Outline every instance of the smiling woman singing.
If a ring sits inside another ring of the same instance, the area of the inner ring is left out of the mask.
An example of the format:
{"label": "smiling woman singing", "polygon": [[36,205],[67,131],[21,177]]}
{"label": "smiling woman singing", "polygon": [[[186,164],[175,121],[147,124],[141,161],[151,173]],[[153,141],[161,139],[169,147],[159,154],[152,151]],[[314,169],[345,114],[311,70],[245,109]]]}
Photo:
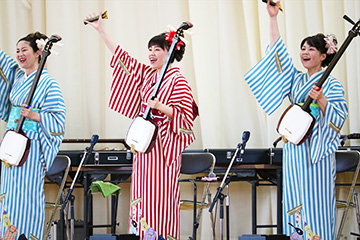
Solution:
{"label": "smiling woman singing", "polygon": [[[307,72],[303,73],[295,68],[292,60],[279,33],[277,21],[277,15],[279,11],[279,2],[274,6],[266,5],[270,18],[270,44],[263,59],[245,75],[245,79],[249,85],[259,103],[268,114],[273,113],[281,104],[286,97],[290,98],[291,103],[302,104],[308,95],[315,101],[311,106],[311,113],[316,120],[312,133],[303,143],[299,145],[288,142],[283,145],[283,224],[284,234],[292,235],[293,239],[319,239],[330,240],[335,238],[335,221],[336,215],[335,192],[335,183],[336,171],[335,152],[339,144],[340,132],[348,113],[343,87],[338,80],[329,75],[321,89],[315,85],[324,73],[323,68],[329,65],[337,50],[335,36],[326,36],[319,34],[305,38],[300,45],[300,55],[301,61]],[[296,227],[306,230],[305,236],[297,236]]]}
{"label": "smiling woman singing", "polygon": [[60,88],[56,80],[49,76],[46,68],[42,72],[30,106],[24,104],[37,72],[42,52],[41,46],[37,42],[42,39],[48,39],[44,34],[37,32],[27,35],[19,40],[16,46],[16,58],[18,63],[0,49],[0,67],[3,71],[6,79],[0,79],[0,118],[7,122],[7,129],[15,129],[20,115],[26,117],[22,130],[31,141],[30,151],[26,161],[21,167],[13,166],[6,166],[2,161],[1,168],[1,193],[2,198],[0,211],[1,219],[7,219],[1,225],[0,237],[7,239],[16,239],[23,233],[28,239],[31,234],[41,240],[45,222],[45,211],[44,178],[58,152],[61,143],[64,136],[65,126],[65,117],[66,109]]}
{"label": "smiling woman singing", "polygon": [[[111,91],[110,108],[132,119],[144,113],[146,106],[151,106],[152,115],[159,129],[155,145],[149,153],[136,153],[133,162],[131,189],[131,200],[129,226],[129,232],[140,235],[141,239],[151,239],[161,235],[167,240],[169,235],[178,239],[180,235],[179,228],[179,198],[180,194],[178,181],[181,163],[181,153],[195,138],[193,131],[193,122],[197,115],[197,108],[189,84],[181,73],[178,67],[169,66],[156,98],[151,100],[151,95],[160,72],[166,60],[171,42],[173,32],[160,34],[149,40],[148,48],[149,65],[142,64],[136,59],[132,57],[119,45],[115,44],[104,30],[101,18],[96,22],[87,22],[96,29],[113,55],[110,66],[114,69]],[[185,45],[181,40],[176,47],[171,64],[174,60],[181,61],[185,50]]]}

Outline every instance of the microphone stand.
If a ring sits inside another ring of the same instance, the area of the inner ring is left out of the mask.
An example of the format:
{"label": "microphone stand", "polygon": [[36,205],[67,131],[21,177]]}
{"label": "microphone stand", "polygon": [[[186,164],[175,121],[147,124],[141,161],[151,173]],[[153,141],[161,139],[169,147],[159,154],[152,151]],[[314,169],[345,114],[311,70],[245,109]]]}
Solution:
{"label": "microphone stand", "polygon": [[[81,172],[83,166],[87,161],[94,147],[98,140],[98,135],[93,135],[91,139],[91,143],[90,147],[85,148],[83,156],[79,165],[76,173],[71,185],[69,189],[66,197],[63,203],[61,208],[60,213],[64,212],[65,209],[69,200],[73,203],[74,197],[72,194],[74,187],[74,186],[77,182],[79,176]],[[74,222],[72,218],[71,220],[71,240],[73,240],[74,234]],[[60,240],[63,240],[63,230],[61,227],[60,232]],[[73,209],[73,205],[72,203],[71,215],[74,215]],[[71,216],[71,218],[75,217]],[[86,221],[85,218],[84,221]]]}
{"label": "microphone stand", "polygon": [[[222,192],[223,188],[228,185],[230,181],[230,176],[228,179],[229,172],[240,149],[241,149],[240,154],[240,160],[244,151],[243,146],[242,144],[238,144],[237,148],[230,163],[216,194],[212,203],[209,209],[209,212],[212,212],[213,209],[215,204],[219,199],[220,201],[220,240],[223,240],[223,202],[225,198],[225,196]],[[227,236],[229,239],[229,233],[228,231],[228,236]],[[227,224],[229,224],[228,221]]]}

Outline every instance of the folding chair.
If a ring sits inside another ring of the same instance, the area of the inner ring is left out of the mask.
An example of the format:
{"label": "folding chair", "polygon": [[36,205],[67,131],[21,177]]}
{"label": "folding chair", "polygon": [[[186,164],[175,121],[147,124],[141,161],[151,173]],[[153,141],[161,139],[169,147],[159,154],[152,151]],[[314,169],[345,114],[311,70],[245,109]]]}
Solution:
{"label": "folding chair", "polygon": [[[190,175],[194,174],[203,173],[207,171],[213,173],[214,168],[216,160],[214,154],[207,152],[196,152],[190,153],[182,153],[182,160],[180,172],[182,174],[186,174]],[[204,194],[202,202],[200,204],[199,216],[197,218],[197,186],[194,179],[181,179],[178,181],[190,181],[193,185],[193,191],[194,195],[193,197],[193,201],[187,201],[181,200],[181,202],[186,202],[188,205],[189,203],[193,205],[193,227],[192,240],[196,240],[196,232],[199,225],[199,220],[202,209],[204,206],[204,202],[209,189],[210,182],[207,182],[204,190]]]}
{"label": "folding chair", "polygon": [[343,203],[345,207],[342,215],[340,224],[336,239],[337,240],[339,240],[344,226],[347,214],[351,204],[351,199],[352,199],[354,195],[355,187],[359,172],[360,168],[360,153],[357,151],[347,151],[345,150],[343,151],[340,150],[336,152],[336,172],[339,173],[343,172],[354,171],[352,182],[350,186],[350,189],[348,193],[347,200]]}
{"label": "folding chair", "polygon": [[55,202],[53,203],[46,202],[46,206],[51,207],[53,208],[52,213],[50,219],[47,223],[46,228],[43,234],[43,239],[47,239],[48,235],[49,234],[52,222],[54,219],[56,212],[59,207],[60,209],[62,205],[61,202],[61,197],[63,193],[65,185],[69,171],[71,163],[71,161],[69,157],[65,155],[57,155],[52,165],[46,175],[46,177],[50,182],[55,183],[59,186],[59,188]]}

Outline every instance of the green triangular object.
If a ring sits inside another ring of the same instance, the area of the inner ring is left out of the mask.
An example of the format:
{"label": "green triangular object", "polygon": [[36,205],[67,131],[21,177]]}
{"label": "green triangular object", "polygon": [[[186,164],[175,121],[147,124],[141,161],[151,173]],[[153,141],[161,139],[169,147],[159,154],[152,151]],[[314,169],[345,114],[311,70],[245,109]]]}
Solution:
{"label": "green triangular object", "polygon": [[115,194],[118,190],[120,194],[121,189],[120,187],[110,182],[96,181],[94,183],[93,181],[90,187],[90,188],[93,194],[94,193],[101,192],[104,198],[110,195],[111,194]]}

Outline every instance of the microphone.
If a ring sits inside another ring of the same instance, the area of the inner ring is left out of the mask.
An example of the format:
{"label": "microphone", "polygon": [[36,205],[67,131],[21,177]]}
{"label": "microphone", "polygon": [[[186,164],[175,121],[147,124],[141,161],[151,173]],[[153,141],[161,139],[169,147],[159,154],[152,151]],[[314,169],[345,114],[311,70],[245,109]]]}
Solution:
{"label": "microphone", "polygon": [[89,153],[91,153],[93,149],[99,138],[99,136],[95,134],[94,134],[91,139],[90,142],[91,145],[90,146],[88,150]]}
{"label": "microphone", "polygon": [[250,135],[250,132],[248,131],[244,131],[243,133],[241,146],[242,148],[242,150],[244,150],[246,145],[246,143],[249,139]]}
{"label": "microphone", "polygon": [[[87,25],[89,21],[90,22],[93,22],[98,20],[100,15],[90,18],[88,18],[84,20],[84,24]],[[104,19],[108,19],[107,12],[108,11],[103,11],[105,12],[101,13],[101,18]]]}
{"label": "microphone", "polygon": [[[272,6],[276,6],[276,3],[270,0],[269,4]],[[279,5],[279,10],[282,11],[283,11],[281,5]],[[267,0],[262,0],[262,2],[267,3]]]}
{"label": "microphone", "polygon": [[[250,132],[248,131],[244,131],[243,134],[242,139],[242,143],[239,143],[237,147],[237,148],[240,153],[240,157],[239,159],[237,155],[236,157],[237,157],[236,161],[238,162],[242,162],[242,154],[244,154],[244,150],[245,150],[246,143],[249,139],[250,135]],[[239,154],[238,152],[236,155]]]}

